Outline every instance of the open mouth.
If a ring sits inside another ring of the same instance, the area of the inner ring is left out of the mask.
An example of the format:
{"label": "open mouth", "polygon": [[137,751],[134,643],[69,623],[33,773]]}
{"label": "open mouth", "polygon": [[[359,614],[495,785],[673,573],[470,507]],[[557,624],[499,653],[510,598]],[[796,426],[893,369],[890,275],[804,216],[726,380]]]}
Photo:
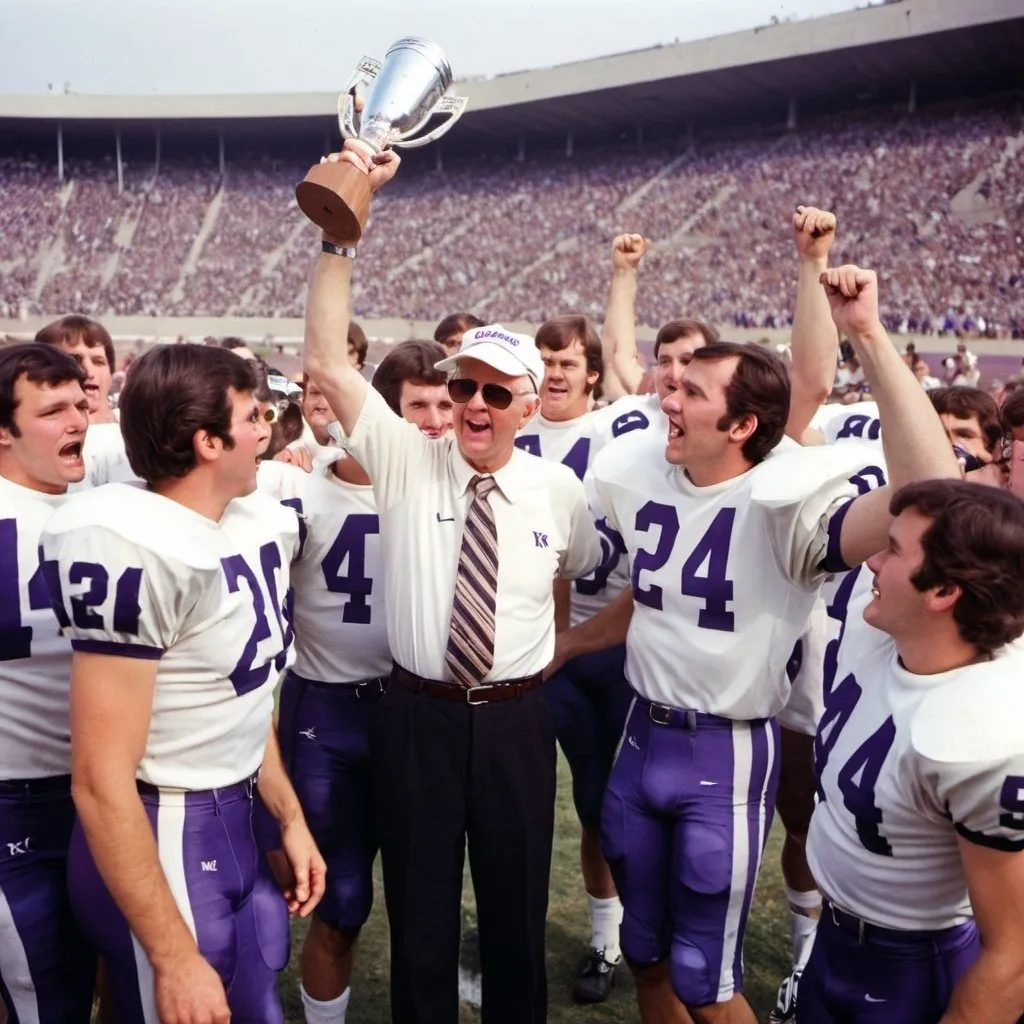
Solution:
{"label": "open mouth", "polygon": [[674,421],[670,419],[668,429],[668,439],[670,442],[679,438],[685,436],[685,430]]}
{"label": "open mouth", "polygon": [[491,426],[487,423],[481,423],[467,420],[464,421],[467,431],[474,436],[480,436],[486,434],[489,430]]}
{"label": "open mouth", "polygon": [[554,397],[565,397],[568,393],[568,388],[561,385],[549,384],[546,389],[549,396]]}
{"label": "open mouth", "polygon": [[61,458],[76,459],[81,459],[83,446],[82,442],[78,441],[68,443],[61,448],[58,453]]}

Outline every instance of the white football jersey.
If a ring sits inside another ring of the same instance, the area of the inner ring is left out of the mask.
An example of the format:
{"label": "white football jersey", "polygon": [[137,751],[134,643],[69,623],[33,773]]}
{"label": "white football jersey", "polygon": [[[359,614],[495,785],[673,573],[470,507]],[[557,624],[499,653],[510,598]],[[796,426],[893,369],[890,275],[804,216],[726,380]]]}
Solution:
{"label": "white football jersey", "polygon": [[293,616],[296,656],[292,671],[304,678],[321,682],[356,682],[389,674],[391,666],[384,597],[384,577],[379,538],[379,520],[372,488],[340,481],[331,468],[335,462],[346,457],[342,451],[328,449],[315,461],[312,473],[278,462],[262,462],[258,474],[258,488],[294,509],[300,517],[300,549],[292,566]]}
{"label": "white football jersey", "polygon": [[840,412],[829,419],[822,429],[827,444],[850,439],[881,445],[881,424],[877,403],[868,401],[864,401],[846,405],[839,405]]}
{"label": "white football jersey", "polygon": [[[90,425],[87,429],[83,450],[83,457],[86,468],[86,483],[93,488],[108,483],[127,483],[138,479],[131,469],[127,456],[119,422]],[[77,491],[82,488],[80,484],[70,489]]]}
{"label": "white football jersey", "polygon": [[807,846],[808,861],[822,892],[839,906],[869,922],[893,929],[937,931],[965,921],[972,916],[956,837],[999,849],[1024,851],[1024,704],[1018,695],[1024,671],[1024,653],[1019,645],[1005,648],[992,660],[929,676],[914,675],[901,666],[893,638],[865,623],[862,613],[871,599],[870,593],[851,606],[836,675],[814,745],[820,797],[812,819]]}
{"label": "white football jersey", "polygon": [[573,582],[571,605],[571,624],[575,625],[593,616],[618,595],[628,583],[628,570],[621,538],[609,528],[589,472],[593,459],[609,442],[637,430],[646,430],[654,423],[664,437],[667,427],[655,417],[654,412],[667,424],[659,403],[651,403],[651,396],[631,396],[572,420],[562,422],[550,421],[539,415],[535,416],[517,436],[516,446],[534,455],[566,465],[583,481],[601,542],[602,559],[594,573]]}
{"label": "white football jersey", "polygon": [[595,483],[609,523],[623,539],[629,555],[635,607],[628,633],[626,675],[636,691],[651,701],[741,720],[775,717],[785,705],[791,690],[785,667],[797,640],[805,629],[822,581],[832,565],[838,566],[838,536],[830,536],[833,514],[858,493],[849,479],[861,453],[826,447],[803,449],[781,444],[766,460],[743,475],[717,485],[696,488],[683,471],[664,460],[664,439],[647,431],[608,446],[594,464]]}
{"label": "white football jersey", "polygon": [[148,740],[136,777],[157,786],[197,791],[229,786],[255,773],[262,761],[273,710],[273,690],[290,658],[291,629],[286,615],[290,565],[299,541],[295,514],[259,492],[231,502],[218,523],[139,485],[113,484],[74,496],[52,516],[42,537],[50,594],[75,651],[158,660],[155,695]]}
{"label": "white football jersey", "polygon": [[52,608],[39,555],[40,534],[55,510],[67,500],[67,495],[51,495],[32,490],[0,477],[0,708],[0,780],[54,776],[70,773],[70,739],[68,697],[71,662],[71,644],[62,634]]}

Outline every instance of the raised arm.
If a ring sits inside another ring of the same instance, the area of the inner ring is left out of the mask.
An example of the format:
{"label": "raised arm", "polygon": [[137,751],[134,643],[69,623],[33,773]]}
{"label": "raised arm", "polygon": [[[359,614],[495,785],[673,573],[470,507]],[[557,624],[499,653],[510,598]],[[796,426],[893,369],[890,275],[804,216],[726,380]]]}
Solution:
{"label": "raised arm", "polygon": [[801,443],[814,443],[814,439],[806,436],[812,419],[820,406],[829,396],[835,376],[837,362],[838,336],[827,297],[819,279],[828,266],[828,255],[835,237],[836,219],[834,214],[812,207],[799,206],[793,218],[792,228],[798,256],[797,296],[791,335],[792,364],[790,370],[792,393],[789,417],[785,434]]}
{"label": "raised arm", "polygon": [[885,546],[891,521],[888,506],[892,493],[908,484],[925,479],[960,477],[960,469],[942,424],[926,394],[889,339],[878,315],[878,284],[875,272],[850,265],[822,272],[821,278],[836,327],[850,339],[878,405],[889,486],[855,499],[841,524],[840,549],[844,562],[850,566],[858,565]]}
{"label": "raised arm", "polygon": [[[350,434],[356,423],[365,399],[367,384],[359,370],[349,364],[347,353],[347,340],[350,312],[352,261],[346,256],[323,252],[318,256],[310,278],[306,309],[303,361],[305,371],[321,390],[344,431]],[[324,158],[330,161],[347,161],[368,174],[375,192],[396,173],[400,159],[391,149],[369,157],[363,145],[354,140],[347,140],[343,151]],[[346,240],[335,238],[324,233],[324,241],[343,247],[352,244]]]}
{"label": "raised arm", "polygon": [[72,791],[76,810],[97,870],[153,967],[158,1013],[161,1020],[204,1020],[226,1024],[230,1016],[224,987],[218,974],[199,952],[195,940],[178,909],[159,860],[155,838],[136,787],[136,770],[144,752],[149,731],[158,661],[76,651],[73,659],[70,698],[72,745]]}
{"label": "raised arm", "polygon": [[638,361],[635,321],[635,300],[637,288],[637,269],[650,243],[639,234],[625,234],[615,237],[612,249],[613,272],[606,308],[602,336],[604,371],[603,391],[610,400],[636,393],[645,374]]}

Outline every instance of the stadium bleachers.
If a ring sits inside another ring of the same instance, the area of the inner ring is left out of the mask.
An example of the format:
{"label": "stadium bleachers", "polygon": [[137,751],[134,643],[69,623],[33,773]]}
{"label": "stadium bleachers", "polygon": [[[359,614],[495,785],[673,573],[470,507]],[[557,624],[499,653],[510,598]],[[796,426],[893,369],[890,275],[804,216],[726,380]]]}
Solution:
{"label": "stadium bleachers", "polygon": [[[835,256],[884,270],[885,316],[889,329],[1024,337],[1024,129],[1018,101],[992,99],[923,109],[916,114],[888,109],[806,120],[799,129],[728,139],[701,138],[692,152],[672,145],[577,151],[573,159],[542,153],[523,163],[489,159],[452,163],[443,173],[405,173],[377,203],[361,252],[354,299],[358,315],[438,318],[454,309],[472,308],[493,319],[538,321],[570,309],[601,317],[607,287],[610,240],[621,231],[640,231],[655,241],[642,276],[637,319],[651,325],[688,313],[726,325],[769,327],[788,324],[795,284],[786,222],[796,200],[833,208],[841,221]],[[141,162],[126,166],[124,193],[118,196],[114,163],[87,163],[71,157],[61,186],[51,165],[28,159],[0,160],[0,193],[5,224],[0,236],[0,316],[77,311],[94,314],[302,316],[305,281],[316,234],[294,205],[293,190],[310,161],[230,163],[222,180],[215,163],[163,161],[158,172]]]}

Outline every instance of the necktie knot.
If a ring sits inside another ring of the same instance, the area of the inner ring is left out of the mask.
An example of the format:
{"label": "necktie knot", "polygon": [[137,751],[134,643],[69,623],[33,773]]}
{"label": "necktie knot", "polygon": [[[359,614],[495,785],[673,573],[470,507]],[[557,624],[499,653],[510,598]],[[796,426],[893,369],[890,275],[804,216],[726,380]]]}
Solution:
{"label": "necktie knot", "polygon": [[474,492],[476,497],[485,501],[493,489],[497,486],[496,481],[493,476],[488,476],[476,475],[470,481],[469,486]]}

